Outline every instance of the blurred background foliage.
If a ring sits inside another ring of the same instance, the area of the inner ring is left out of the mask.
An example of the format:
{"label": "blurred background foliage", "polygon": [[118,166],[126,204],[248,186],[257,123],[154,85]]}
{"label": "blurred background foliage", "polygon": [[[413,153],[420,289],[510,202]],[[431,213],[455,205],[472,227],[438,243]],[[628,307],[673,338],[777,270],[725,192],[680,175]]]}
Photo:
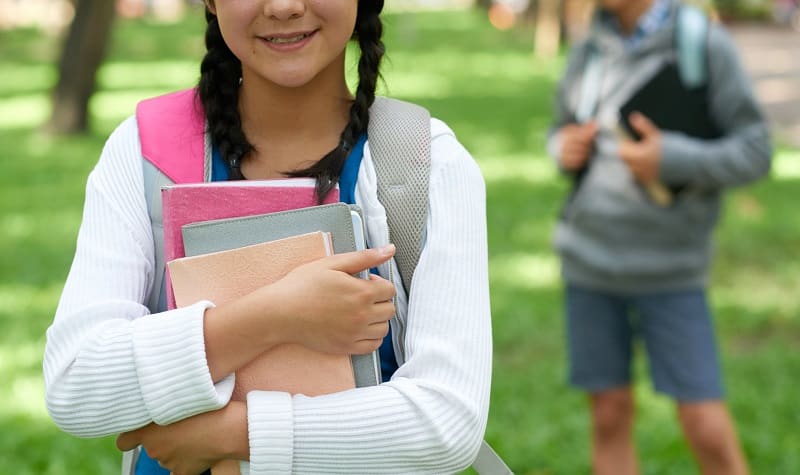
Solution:
{"label": "blurred background foliage", "polygon": [[[390,1],[385,19],[388,56],[380,92],[422,104],[450,125],[478,161],[486,178],[495,351],[492,405],[486,437],[519,474],[572,474],[589,472],[588,415],[583,395],[566,387],[561,294],[557,259],[549,245],[553,224],[567,187],[543,152],[555,86],[563,67],[563,53],[532,55],[537,20],[527,19],[518,6],[511,26],[490,19],[485,8],[462,8],[437,11],[409,12],[421,2]],[[120,458],[112,439],[80,440],[62,433],[52,424],[44,408],[41,364],[45,335],[74,252],[86,177],[97,159],[108,134],[144,98],[195,84],[205,23],[198,7],[182,8],[179,12],[127,11],[119,7],[90,93],[84,132],[71,135],[47,133],[41,126],[52,122],[52,92],[59,83],[59,62],[69,25],[23,26],[6,20],[0,35],[0,138],[4,170],[0,177],[0,425],[0,474],[117,474]],[[780,141],[771,178],[731,193],[718,235],[712,294],[730,403],[754,474],[800,474],[800,413],[796,377],[800,372],[800,219],[796,210],[800,184],[800,150]],[[638,418],[635,433],[645,474],[697,474],[676,422],[671,401],[652,392],[642,357],[636,365]],[[2,10],[12,2],[0,0]]]}

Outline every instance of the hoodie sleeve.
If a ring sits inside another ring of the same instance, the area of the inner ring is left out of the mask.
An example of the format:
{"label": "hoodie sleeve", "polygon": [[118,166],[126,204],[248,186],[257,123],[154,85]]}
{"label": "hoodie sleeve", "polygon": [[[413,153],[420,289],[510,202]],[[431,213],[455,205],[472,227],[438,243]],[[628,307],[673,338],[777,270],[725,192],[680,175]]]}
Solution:
{"label": "hoodie sleeve", "polygon": [[555,100],[553,123],[548,132],[547,151],[550,156],[558,164],[561,145],[561,139],[560,128],[575,121],[574,100],[579,95],[580,81],[588,56],[588,47],[585,42],[573,47],[569,55],[565,72],[559,83]]}
{"label": "hoodie sleeve", "polygon": [[722,133],[720,138],[709,140],[693,138],[680,133],[664,131],[662,137],[662,157],[660,172],[662,182],[673,185],[687,185],[694,188],[715,189],[743,184],[757,180],[768,173],[772,154],[768,126],[757,102],[746,74],[743,70],[731,39],[721,27],[714,25],[709,32],[708,56],[709,68],[709,101],[711,117]]}

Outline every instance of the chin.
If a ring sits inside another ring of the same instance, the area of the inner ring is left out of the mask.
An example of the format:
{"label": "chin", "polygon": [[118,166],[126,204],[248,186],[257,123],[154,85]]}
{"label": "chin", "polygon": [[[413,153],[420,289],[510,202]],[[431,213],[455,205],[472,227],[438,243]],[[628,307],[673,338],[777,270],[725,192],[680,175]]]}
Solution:
{"label": "chin", "polygon": [[278,86],[289,88],[296,88],[305,86],[312,82],[315,76],[315,75],[307,71],[301,70],[296,71],[288,71],[277,74],[271,74],[266,78]]}

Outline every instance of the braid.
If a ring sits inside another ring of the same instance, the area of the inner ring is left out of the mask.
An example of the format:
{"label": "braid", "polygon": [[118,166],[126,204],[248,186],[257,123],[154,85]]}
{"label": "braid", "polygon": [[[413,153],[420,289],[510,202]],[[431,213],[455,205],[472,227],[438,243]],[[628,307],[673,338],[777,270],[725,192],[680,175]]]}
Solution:
{"label": "braid", "polygon": [[320,203],[338,182],[341,170],[348,155],[359,138],[367,129],[369,121],[369,109],[374,102],[377,83],[380,76],[379,67],[386,48],[381,40],[383,28],[379,15],[383,5],[383,0],[360,0],[358,10],[354,35],[358,40],[361,53],[358,65],[359,82],[353,103],[350,109],[348,124],[342,133],[339,145],[319,161],[307,169],[290,172],[289,176],[311,176],[317,179],[316,195]]}
{"label": "braid", "polygon": [[243,158],[254,149],[242,130],[241,119],[238,108],[239,82],[242,72],[240,62],[229,49],[222,36],[217,17],[206,8],[207,29],[205,39],[207,52],[201,64],[201,76],[198,88],[198,93],[204,109],[212,142],[218,149],[222,157],[230,166],[230,180],[244,179],[240,168]]}

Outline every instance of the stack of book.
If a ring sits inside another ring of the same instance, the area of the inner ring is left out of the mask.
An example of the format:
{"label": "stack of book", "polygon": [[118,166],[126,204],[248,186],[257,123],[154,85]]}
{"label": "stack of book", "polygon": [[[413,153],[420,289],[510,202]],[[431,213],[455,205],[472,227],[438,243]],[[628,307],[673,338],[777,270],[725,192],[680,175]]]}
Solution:
{"label": "stack of book", "polygon": [[[334,189],[321,204],[317,204],[313,179],[287,179],[283,180],[220,182],[166,186],[162,189],[165,253],[168,283],[168,304],[171,308],[187,306],[207,299],[219,306],[280,279],[297,267],[332,254],[355,251],[365,247],[363,219],[358,207],[338,202],[338,190]],[[233,400],[244,400],[250,390],[268,390],[313,396],[380,384],[381,379],[378,352],[367,355],[335,355],[318,352],[296,344],[283,344],[264,353],[237,372]],[[212,468],[212,475],[239,473],[238,461],[223,461]],[[366,271],[361,277],[368,278]]]}

